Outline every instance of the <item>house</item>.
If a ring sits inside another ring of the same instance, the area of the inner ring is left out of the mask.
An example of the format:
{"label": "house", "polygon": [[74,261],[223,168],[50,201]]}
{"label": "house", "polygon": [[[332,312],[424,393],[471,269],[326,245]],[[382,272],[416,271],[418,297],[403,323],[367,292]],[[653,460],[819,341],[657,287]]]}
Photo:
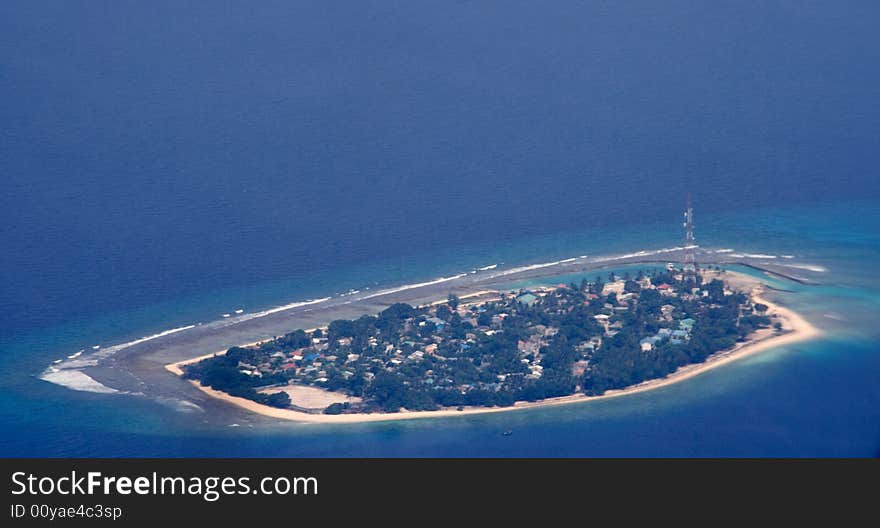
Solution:
{"label": "house", "polygon": [[643,352],[647,352],[652,350],[654,346],[654,345],[648,338],[641,340],[640,345],[640,347]]}
{"label": "house", "polygon": [[588,342],[584,342],[579,344],[576,348],[580,351],[594,351],[595,347],[594,343]]}
{"label": "house", "polygon": [[687,318],[680,321],[679,322],[679,328],[688,332],[690,332],[695,324],[695,320],[691,318]]}
{"label": "house", "polygon": [[663,295],[666,296],[670,296],[674,295],[674,288],[670,285],[666,283],[662,283],[655,288]]}

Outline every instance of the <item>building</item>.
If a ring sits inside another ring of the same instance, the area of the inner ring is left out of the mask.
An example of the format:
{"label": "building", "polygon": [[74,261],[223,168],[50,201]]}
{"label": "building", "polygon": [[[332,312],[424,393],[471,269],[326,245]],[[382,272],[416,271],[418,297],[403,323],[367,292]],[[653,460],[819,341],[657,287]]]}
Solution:
{"label": "building", "polygon": [[657,335],[645,338],[640,341],[640,346],[642,351],[650,351],[663,339]]}

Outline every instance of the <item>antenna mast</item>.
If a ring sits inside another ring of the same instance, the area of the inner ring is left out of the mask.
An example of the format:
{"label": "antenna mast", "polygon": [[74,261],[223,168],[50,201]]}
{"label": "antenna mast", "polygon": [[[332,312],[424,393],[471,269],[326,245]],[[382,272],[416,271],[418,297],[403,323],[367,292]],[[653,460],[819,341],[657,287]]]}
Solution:
{"label": "antenna mast", "polygon": [[698,247],[695,240],[693,224],[693,211],[691,193],[687,194],[687,207],[684,213],[684,221],[683,225],[685,230],[684,253],[683,262],[683,279],[696,284],[696,277],[698,269],[696,258],[696,248]]}

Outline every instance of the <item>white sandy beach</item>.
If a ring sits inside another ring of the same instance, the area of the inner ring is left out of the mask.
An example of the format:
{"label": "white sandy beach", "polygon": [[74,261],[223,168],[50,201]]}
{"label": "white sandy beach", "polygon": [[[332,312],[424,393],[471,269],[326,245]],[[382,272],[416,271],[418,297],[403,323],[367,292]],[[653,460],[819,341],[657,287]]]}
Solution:
{"label": "white sandy beach", "polygon": [[[787,308],[771,302],[761,296],[761,287],[756,279],[734,272],[725,272],[725,279],[733,277],[739,285],[753,285],[752,300],[769,306],[767,314],[782,324],[782,334],[770,329],[760,330],[748,341],[712,355],[703,363],[688,365],[663,378],[651,380],[624,389],[609,391],[599,396],[588,396],[581,394],[546,399],[538,402],[518,402],[510,407],[485,408],[481,407],[466,407],[461,410],[447,409],[432,411],[403,411],[396,413],[365,413],[332,415],[307,413],[288,409],[281,409],[259,404],[248,399],[232,396],[190,380],[192,384],[207,394],[252,412],[269,417],[300,422],[331,424],[373,422],[445,417],[505,412],[542,407],[600,400],[644,392],[684,381],[716,368],[770,349],[805,341],[816,338],[821,332],[799,314]],[[208,354],[200,357],[166,365],[166,369],[177,375],[182,375],[182,366],[216,355]]]}

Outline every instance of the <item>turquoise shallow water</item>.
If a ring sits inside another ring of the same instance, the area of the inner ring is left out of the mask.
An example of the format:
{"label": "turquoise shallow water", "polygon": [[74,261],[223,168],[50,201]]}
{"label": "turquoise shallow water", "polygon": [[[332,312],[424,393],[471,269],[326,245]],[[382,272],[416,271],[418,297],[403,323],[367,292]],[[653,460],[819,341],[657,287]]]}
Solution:
{"label": "turquoise shallow water", "polygon": [[[849,203],[801,208],[763,208],[736,215],[702,217],[702,244],[751,252],[796,256],[791,262],[821,267],[824,272],[808,272],[818,283],[809,286],[771,278],[772,285],[790,292],[777,294],[779,300],[802,313],[827,332],[820,340],[780,348],[715,370],[685,382],[646,393],[606,401],[485,416],[343,426],[284,424],[256,429],[204,426],[198,418],[137,397],[79,393],[45,383],[35,377],[50,360],[96,342],[107,344],[203,318],[209,319],[232,305],[265,306],[369,284],[402,283],[496,262],[519,264],[608,250],[641,250],[651,227],[599,233],[572,233],[526,240],[500,247],[465,248],[326,273],[312,281],[267,283],[253,288],[230,289],[136,310],[85,319],[4,340],[2,347],[10,365],[0,376],[0,421],[3,425],[3,456],[667,456],[845,456],[877,454],[880,444],[880,330],[876,325],[880,311],[880,283],[873,269],[878,256],[878,215],[871,205]],[[659,242],[674,243],[673,232],[661,234]]]}
{"label": "turquoise shallow water", "polygon": [[[0,455],[429,455],[865,455],[878,451],[877,355],[880,137],[878,2],[704,2],[696,0],[441,2],[433,0],[386,1],[124,2],[3,0],[0,4],[0,216]],[[341,428],[285,425],[259,431],[206,427],[199,418],[141,398],[74,393],[35,378],[48,362],[86,347],[123,342],[244,308],[248,311],[355,289],[417,282],[496,263],[508,266],[592,254],[614,254],[679,244],[681,211],[688,191],[694,196],[698,242],[753,253],[789,254],[828,271],[814,273],[818,286],[783,285],[795,292],[779,296],[827,330],[827,339],[774,352],[653,393],[588,405],[484,417]]]}

